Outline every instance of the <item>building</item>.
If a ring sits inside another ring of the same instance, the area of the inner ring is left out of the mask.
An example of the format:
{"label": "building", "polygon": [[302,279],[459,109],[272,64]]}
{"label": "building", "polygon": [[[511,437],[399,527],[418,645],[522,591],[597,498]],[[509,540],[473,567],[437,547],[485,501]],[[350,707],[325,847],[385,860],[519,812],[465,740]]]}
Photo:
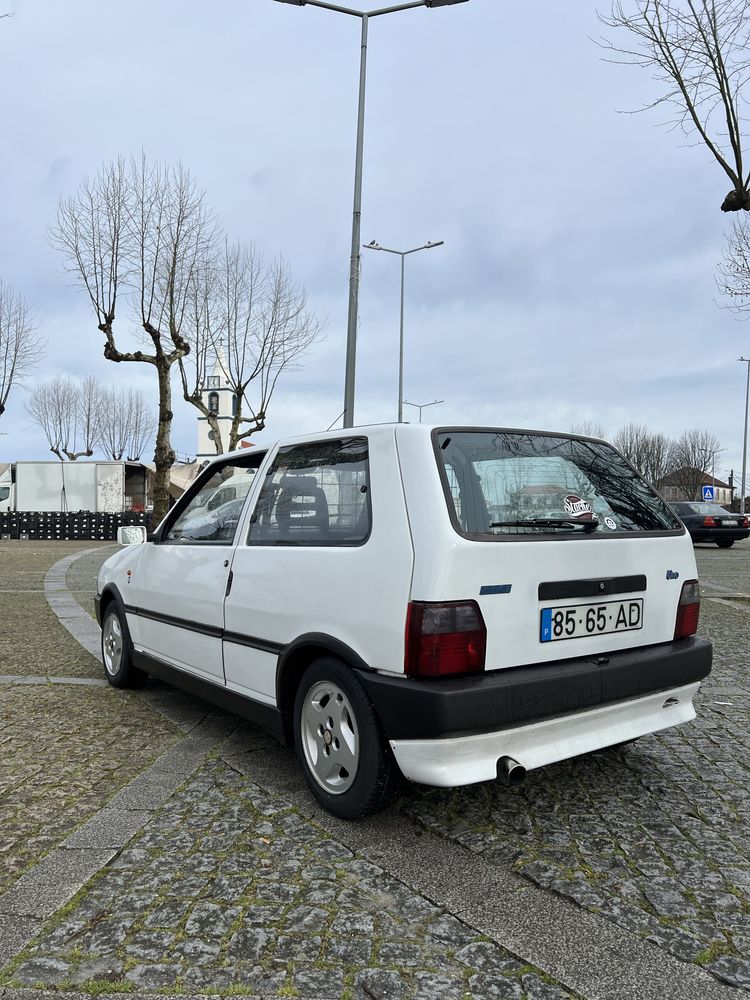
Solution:
{"label": "building", "polygon": [[[660,486],[660,492],[668,502],[684,502],[701,501],[702,486],[714,486],[714,501],[722,506],[731,507],[733,498],[733,486],[724,482],[717,478],[701,472],[690,470],[690,475],[680,474],[680,469],[665,477]],[[688,496],[680,483],[694,478],[700,484],[699,495],[695,496]]]}
{"label": "building", "polygon": [[[221,427],[223,450],[228,450],[229,430],[237,408],[237,399],[226,376],[227,366],[222,346],[217,351],[216,361],[212,374],[207,376],[202,392],[202,399],[207,409],[216,415]],[[198,435],[196,455],[197,463],[216,456],[216,450],[213,440],[214,436],[207,417],[200,415],[198,419]]]}

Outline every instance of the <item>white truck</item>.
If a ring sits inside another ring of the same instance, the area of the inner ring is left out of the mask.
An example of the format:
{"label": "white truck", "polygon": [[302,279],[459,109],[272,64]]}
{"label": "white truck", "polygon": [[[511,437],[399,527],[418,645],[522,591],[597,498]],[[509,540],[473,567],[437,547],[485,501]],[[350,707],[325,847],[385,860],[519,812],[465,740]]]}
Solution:
{"label": "white truck", "polygon": [[14,495],[13,468],[10,463],[0,463],[0,513],[15,510],[14,501]]}
{"label": "white truck", "polygon": [[39,512],[63,512],[84,510],[88,511],[117,513],[126,510],[146,510],[148,503],[149,469],[141,463],[109,461],[80,461],[63,463],[59,461],[22,461],[14,464],[0,465],[0,511]]}

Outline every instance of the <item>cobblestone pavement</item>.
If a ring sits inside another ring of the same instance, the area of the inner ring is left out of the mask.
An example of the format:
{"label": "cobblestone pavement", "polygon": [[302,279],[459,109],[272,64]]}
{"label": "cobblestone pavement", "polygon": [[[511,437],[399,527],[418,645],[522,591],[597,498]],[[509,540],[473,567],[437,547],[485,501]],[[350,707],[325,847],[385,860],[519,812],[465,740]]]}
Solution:
{"label": "cobblestone pavement", "polygon": [[110,555],[117,551],[119,547],[115,545],[107,544],[98,550],[87,554],[74,562],[67,573],[67,585],[71,594],[85,611],[95,617],[94,599],[96,592],[96,584],[99,570],[103,561]]}
{"label": "cobblestone pavement", "polygon": [[[750,990],[750,620],[744,606],[703,600],[700,633],[715,642],[714,670],[697,702],[698,720],[685,726],[637,741],[629,747],[598,753],[531,773],[523,787],[510,790],[496,783],[451,790],[411,789],[401,807],[424,825],[490,858],[513,859],[516,870],[538,884],[655,942],[682,960],[700,964],[724,981]],[[703,578],[750,591],[750,546],[743,551],[696,550]]]}
{"label": "cobblestone pavement", "polygon": [[106,688],[55,685],[13,686],[0,686],[0,893],[4,891],[15,879],[106,803],[110,797],[179,736],[177,728],[132,695]]}
{"label": "cobblestone pavement", "polygon": [[[104,804],[117,791],[179,736],[179,729],[130,693],[104,688],[39,684],[17,685],[0,685],[0,893]],[[0,542],[0,675],[102,679],[102,666],[64,629],[50,609],[43,592],[45,572],[63,556],[98,545],[94,542],[12,542]],[[112,548],[105,546],[101,555],[86,557],[90,588],[92,560],[99,561]]]}
{"label": "cobblestone pavement", "polygon": [[[274,795],[257,786],[257,774],[242,775],[226,763],[213,760],[167,801],[139,838],[109,864],[3,973],[0,985],[47,987],[97,991],[251,994],[386,1000],[391,997],[506,997],[554,1000],[571,994],[376,866],[355,855]],[[699,720],[680,729],[530,774],[525,787],[511,790],[495,783],[448,791],[408,787],[393,812],[502,867],[512,866],[529,883],[649,940],[681,960],[703,966],[721,980],[750,990],[750,789],[748,783],[750,642],[747,603],[707,600],[703,604],[701,632],[715,641],[715,670],[698,703]],[[726,551],[696,548],[703,581],[723,589],[750,593],[750,542]],[[72,567],[67,577],[86,610],[98,554],[86,566]],[[122,697],[105,689],[68,689],[76,702],[82,695]],[[36,708],[20,706],[10,714],[37,716]]]}
{"label": "cobblestone pavement", "polygon": [[3,540],[0,546],[0,675],[44,675],[82,677],[101,677],[101,666],[61,626],[47,603],[44,593],[44,575],[51,565],[64,556],[100,544],[95,542],[74,542],[14,541]]}
{"label": "cobblestone pavement", "polygon": [[721,549],[708,543],[702,543],[695,546],[695,552],[699,564],[700,578],[707,596],[719,590],[735,594],[743,594],[750,599],[750,538],[736,543],[731,549]]}
{"label": "cobblestone pavement", "polygon": [[533,1000],[561,1000],[572,995],[369,862],[360,859],[299,814],[218,760],[212,760],[169,800],[143,832],[47,928],[41,937],[7,967],[0,984],[67,988],[157,990],[189,994],[198,992],[344,998],[446,1000],[513,998]]}

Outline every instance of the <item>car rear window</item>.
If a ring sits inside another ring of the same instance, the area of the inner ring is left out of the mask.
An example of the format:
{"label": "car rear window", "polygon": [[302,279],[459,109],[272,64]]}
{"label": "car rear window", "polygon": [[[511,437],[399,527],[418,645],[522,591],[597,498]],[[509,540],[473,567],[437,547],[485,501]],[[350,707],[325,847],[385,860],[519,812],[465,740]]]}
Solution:
{"label": "car rear window", "polygon": [[493,538],[542,537],[577,534],[602,536],[618,532],[643,532],[683,530],[677,517],[646,481],[641,478],[618,452],[604,442],[519,431],[459,431],[443,430],[435,432],[436,451],[451,516],[456,528],[467,537]]}
{"label": "car rear window", "polygon": [[708,502],[691,502],[681,504],[679,509],[686,513],[693,513],[703,516],[712,515],[727,516],[729,512],[724,508],[717,504]]}

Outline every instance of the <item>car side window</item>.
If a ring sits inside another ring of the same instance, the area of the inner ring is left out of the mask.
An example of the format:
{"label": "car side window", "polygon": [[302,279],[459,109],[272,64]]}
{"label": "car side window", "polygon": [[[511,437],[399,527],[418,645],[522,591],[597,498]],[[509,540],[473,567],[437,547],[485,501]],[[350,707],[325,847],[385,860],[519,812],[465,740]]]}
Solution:
{"label": "car side window", "polygon": [[354,546],[363,544],[369,536],[371,524],[371,509],[369,495],[368,443],[366,437],[348,437],[280,448],[265,478],[251,520],[247,541],[248,545]]}
{"label": "car side window", "polygon": [[224,463],[218,466],[208,480],[202,481],[200,488],[172,522],[168,523],[162,539],[162,543],[232,545],[248,493],[254,480],[254,475],[265,455],[265,451],[243,460]]}

